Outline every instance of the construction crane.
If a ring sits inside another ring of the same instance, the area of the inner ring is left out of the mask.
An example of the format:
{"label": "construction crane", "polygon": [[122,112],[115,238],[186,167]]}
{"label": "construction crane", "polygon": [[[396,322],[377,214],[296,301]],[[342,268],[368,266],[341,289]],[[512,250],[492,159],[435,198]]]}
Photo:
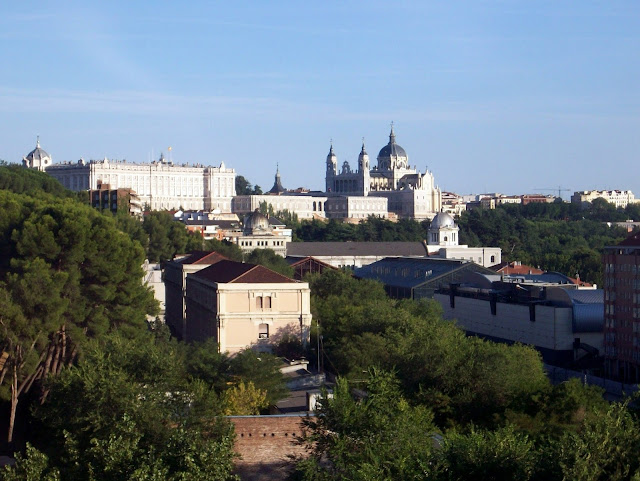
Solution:
{"label": "construction crane", "polygon": [[558,186],[557,188],[534,188],[534,190],[543,191],[553,191],[553,192],[557,191],[558,193],[558,197],[562,199],[562,192],[571,192],[571,189],[566,188],[562,188],[562,186]]}

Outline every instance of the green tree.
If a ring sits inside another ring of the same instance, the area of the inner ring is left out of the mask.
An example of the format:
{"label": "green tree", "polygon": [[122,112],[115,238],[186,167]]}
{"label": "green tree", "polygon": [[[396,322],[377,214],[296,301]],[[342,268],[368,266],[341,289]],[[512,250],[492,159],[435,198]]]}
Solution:
{"label": "green tree", "polygon": [[260,202],[259,207],[258,209],[261,214],[266,215],[270,217],[274,215],[275,213],[272,204],[269,203],[265,201],[261,201],[263,202]]}
{"label": "green tree", "polygon": [[115,215],[116,224],[119,229],[130,237],[134,241],[138,241],[143,248],[147,253],[149,246],[149,236],[143,228],[142,223],[138,218],[131,216],[128,212],[119,210]]}
{"label": "green tree", "polygon": [[453,324],[442,320],[440,306],[432,301],[396,301],[388,298],[379,283],[354,279],[336,270],[310,277],[312,296],[312,314],[321,327],[324,365],[334,372],[352,379],[358,379],[363,371],[373,366],[387,370],[395,369],[407,397],[413,401],[430,406],[439,425],[475,422],[491,427],[510,410],[520,411],[530,405],[533,398],[549,390],[549,385],[539,354],[531,348],[523,346],[498,344],[467,336]]}
{"label": "green tree", "polygon": [[[40,381],[73,362],[86,339],[98,336],[118,326],[133,333],[145,326],[146,315],[156,312],[157,305],[151,292],[142,283],[144,253],[141,246],[117,229],[112,218],[72,199],[59,199],[44,193],[37,198],[0,191],[0,224],[4,255],[0,261],[0,265],[4,278],[0,280],[0,300],[3,304],[3,349],[9,356],[0,375],[0,395],[11,400],[13,416],[19,398],[35,386],[39,387],[41,400],[47,396]],[[8,437],[12,438],[11,428]]]}
{"label": "green tree", "polygon": [[209,251],[215,251],[231,260],[242,262],[243,258],[243,252],[239,246],[230,242],[225,240],[221,241],[215,239],[205,240],[204,246],[204,250]]}
{"label": "green tree", "polygon": [[42,439],[49,440],[43,447],[49,461],[49,469],[59,469],[64,479],[122,480],[137,479],[195,480],[236,479],[231,475],[232,459],[232,427],[220,416],[224,407],[212,390],[200,383],[186,382],[178,352],[171,346],[150,335],[131,340],[119,335],[109,335],[103,344],[91,343],[77,366],[64,370],[58,377],[51,379],[49,400],[35,412],[43,425]]}
{"label": "green tree", "polygon": [[463,479],[491,480],[500,481],[520,480],[525,481],[534,478],[539,457],[533,442],[528,436],[517,432],[512,427],[508,426],[494,431],[472,429],[468,434],[460,434],[453,432],[445,436],[442,448],[437,454],[436,468],[437,474],[434,479],[455,481]]}
{"label": "green tree", "polygon": [[226,408],[225,415],[258,415],[263,410],[269,407],[266,391],[257,389],[251,380],[248,383],[240,382],[226,391],[224,395]]}
{"label": "green tree", "polygon": [[218,393],[222,392],[228,387],[227,384],[229,380],[230,360],[226,354],[220,353],[218,343],[212,337],[203,342],[193,343],[186,346],[185,363],[185,368],[188,374],[192,379],[201,381],[214,388]]}
{"label": "green tree", "polygon": [[303,441],[311,452],[311,456],[298,462],[294,479],[311,480],[380,480],[403,479],[428,479],[431,472],[432,447],[437,435],[430,412],[422,406],[411,407],[401,394],[397,381],[392,374],[372,369],[357,387],[360,394],[357,398],[352,394],[353,385],[339,377],[331,397],[324,395],[317,410],[317,416],[304,421],[307,429]]}
{"label": "green tree", "polygon": [[185,225],[178,221],[174,220],[172,215],[168,212],[164,211],[153,211],[145,216],[142,226],[149,238],[147,255],[150,262],[161,262],[170,260],[177,254],[185,254],[194,250],[199,250],[203,249],[203,240],[200,234],[187,231]]}
{"label": "green tree", "polygon": [[251,184],[244,176],[238,175],[236,176],[235,185],[236,195],[250,195],[252,190]]}
{"label": "green tree", "polygon": [[267,395],[267,401],[269,405],[274,404],[285,397],[287,391],[284,377],[280,370],[282,363],[280,359],[273,355],[268,353],[259,353],[250,349],[245,349],[230,359],[230,367],[229,369],[230,379],[237,384],[242,381],[246,383],[251,382],[257,390],[265,391]]}
{"label": "green tree", "polygon": [[34,169],[28,169],[16,164],[11,165],[0,165],[0,189],[5,190],[20,194],[25,194],[38,197],[44,194],[51,194],[60,198],[74,198],[75,194],[62,186],[59,181],[47,174]]}
{"label": "green tree", "polygon": [[274,271],[291,278],[293,277],[294,271],[287,261],[281,256],[277,254],[271,249],[256,249],[245,255],[245,262],[249,263],[262,265]]}
{"label": "green tree", "polygon": [[637,421],[629,411],[627,403],[614,403],[604,412],[599,412],[593,416],[587,416],[578,432],[567,432],[561,440],[556,454],[563,478],[579,481],[618,481],[634,479],[640,479],[640,459],[637,454],[640,447],[640,432]]}
{"label": "green tree", "polygon": [[59,471],[55,468],[49,468],[49,461],[46,455],[42,453],[29,444],[26,445],[26,454],[16,453],[16,467],[8,466],[0,467],[0,481],[59,481],[61,480]]}

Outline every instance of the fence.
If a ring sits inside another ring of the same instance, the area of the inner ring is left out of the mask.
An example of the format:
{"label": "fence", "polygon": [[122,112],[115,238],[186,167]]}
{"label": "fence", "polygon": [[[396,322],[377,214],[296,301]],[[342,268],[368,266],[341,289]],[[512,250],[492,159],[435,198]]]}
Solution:
{"label": "fence", "polygon": [[578,378],[585,384],[596,386],[603,388],[608,397],[619,399],[630,395],[638,391],[638,385],[634,384],[623,383],[583,373],[583,372],[566,369],[545,364],[544,367],[552,383],[557,384],[567,381],[572,378]]}

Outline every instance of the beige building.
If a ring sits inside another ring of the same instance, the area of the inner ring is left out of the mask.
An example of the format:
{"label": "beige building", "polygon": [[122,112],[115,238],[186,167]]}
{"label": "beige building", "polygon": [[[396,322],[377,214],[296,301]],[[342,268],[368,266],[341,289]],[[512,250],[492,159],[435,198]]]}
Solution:
{"label": "beige building", "polygon": [[262,351],[271,351],[275,344],[287,336],[295,336],[304,345],[308,344],[311,320],[310,305],[310,289],[308,283],[296,281],[262,266],[225,260],[187,276],[185,340],[200,341],[213,337],[218,343],[220,352],[236,353],[249,347]]}
{"label": "beige building", "polygon": [[225,233],[225,238],[231,242],[239,246],[244,253],[250,252],[256,249],[270,249],[280,256],[285,257],[287,243],[292,242],[292,230],[275,218],[264,215],[257,211],[244,218],[242,230],[230,230]]}
{"label": "beige building", "polygon": [[167,263],[164,270],[165,303],[165,322],[170,329],[173,335],[182,340],[186,339],[186,328],[185,324],[186,318],[186,279],[188,274],[194,273],[222,260],[228,259],[216,252],[210,252],[196,251],[185,257],[173,260]]}

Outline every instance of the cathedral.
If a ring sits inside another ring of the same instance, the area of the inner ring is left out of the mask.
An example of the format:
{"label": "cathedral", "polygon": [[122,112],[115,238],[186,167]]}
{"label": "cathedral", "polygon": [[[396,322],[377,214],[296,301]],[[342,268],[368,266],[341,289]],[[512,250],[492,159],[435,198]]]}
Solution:
{"label": "cathedral", "polygon": [[370,167],[370,160],[363,143],[358,159],[357,169],[353,170],[346,160],[340,167],[332,144],[326,160],[326,196],[361,197],[385,197],[388,201],[388,211],[402,218],[431,219],[441,210],[442,196],[440,188],[435,186],[433,173],[427,170],[424,174],[410,167],[407,153],[397,142],[392,124],[388,144],[381,149],[377,157],[377,165]]}

